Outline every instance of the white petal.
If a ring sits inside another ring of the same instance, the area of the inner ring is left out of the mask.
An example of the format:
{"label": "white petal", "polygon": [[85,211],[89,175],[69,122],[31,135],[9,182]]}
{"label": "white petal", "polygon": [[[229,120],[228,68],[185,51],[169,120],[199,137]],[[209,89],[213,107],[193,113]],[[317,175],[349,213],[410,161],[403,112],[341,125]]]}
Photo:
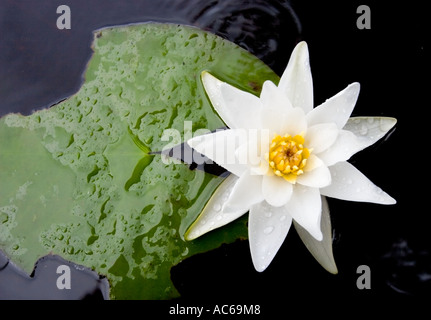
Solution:
{"label": "white petal", "polygon": [[271,110],[277,114],[284,113],[292,108],[292,104],[284,92],[272,82],[268,80],[264,82],[262,89],[261,95],[260,97],[263,108],[264,111]]}
{"label": "white petal", "polygon": [[307,161],[307,165],[304,168],[304,173],[298,176],[296,182],[302,185],[315,188],[319,188],[327,186],[331,183],[331,175],[329,170],[327,166],[316,156],[311,154]]}
{"label": "white petal", "polygon": [[264,199],[271,205],[275,207],[279,207],[285,205],[290,199],[292,195],[292,184],[281,177],[274,175],[265,175],[263,177],[262,190]]}
{"label": "white petal", "polygon": [[242,210],[243,208],[248,210],[253,205],[264,200],[264,197],[262,191],[262,180],[263,176],[251,174],[248,170],[242,174],[237,182],[234,187],[225,205],[226,210],[233,211]]}
{"label": "white petal", "polygon": [[313,85],[310,67],[309,58],[308,47],[305,42],[301,42],[296,45],[293,51],[287,66],[279,82],[278,87],[283,90],[294,107],[298,107],[303,109],[306,114],[313,109]]}
{"label": "white petal", "polygon": [[224,210],[223,206],[233,189],[233,187],[237,182],[239,178],[232,174],[223,181],[215,191],[196,220],[186,232],[184,236],[185,240],[192,240],[210,231],[225,225],[231,222],[246,213],[249,209],[245,210],[230,211]]}
{"label": "white petal", "polygon": [[289,100],[283,92],[276,86],[270,81],[266,81],[263,86],[261,97],[260,96],[263,107],[260,114],[261,122],[261,127],[270,130],[271,136],[275,134],[280,134],[280,131],[286,127],[286,122],[289,118],[289,112],[292,111],[292,106]]}
{"label": "white petal", "polygon": [[338,162],[347,160],[355,153],[363,148],[361,142],[360,144],[357,138],[352,132],[344,130],[340,130],[337,139],[330,148],[319,154],[319,157],[327,166],[331,166]]}
{"label": "white petal", "polygon": [[353,133],[357,136],[358,144],[360,144],[361,149],[365,148],[373,144],[384,136],[387,132],[393,128],[397,121],[395,118],[387,117],[352,117],[347,122],[343,129],[349,131]]}
{"label": "white petal", "polygon": [[251,168],[260,167],[262,160],[266,162],[264,159],[264,154],[268,152],[271,140],[268,130],[254,130],[250,129],[247,133],[247,143],[245,143],[236,149],[236,153],[235,155],[239,163],[247,164]]}
{"label": "white petal", "polygon": [[307,248],[316,260],[329,272],[333,274],[337,274],[338,272],[335,262],[333,254],[332,245],[332,232],[330,216],[329,212],[329,208],[325,197],[321,197],[322,201],[321,228],[323,239],[320,241],[317,240],[312,236],[303,228],[299,224],[294,221],[294,225],[301,239]]}
{"label": "white petal", "polygon": [[332,181],[330,185],[324,188],[320,189],[322,195],[326,196],[350,201],[369,202],[383,204],[394,204],[397,202],[373,183],[363,174],[351,164],[343,161],[344,162],[339,162],[329,168],[332,176]]}
{"label": "white petal", "polygon": [[357,100],[359,93],[360,87],[359,83],[352,83],[342,91],[330,98],[307,114],[307,120],[309,126],[321,123],[336,123],[339,129],[343,128],[350,116],[353,110]]}
{"label": "white petal", "polygon": [[235,156],[238,162],[242,164],[245,164],[249,166],[251,164],[257,164],[257,163],[260,159],[260,147],[258,151],[258,148],[257,141],[256,142],[254,139],[250,140],[238,147],[235,151]]}
{"label": "white petal", "polygon": [[250,167],[250,170],[251,174],[258,175],[265,175],[269,174],[270,170],[272,170],[269,166],[268,162],[267,162],[263,159],[260,163],[260,165],[258,166],[254,166]]}
{"label": "white petal", "polygon": [[371,140],[373,142],[368,142],[368,145],[372,144],[378,140],[386,134],[389,130],[393,128],[397,121],[395,118],[387,117],[351,117],[348,121],[343,129],[347,130],[352,132],[359,137],[367,140]]}
{"label": "white petal", "polygon": [[309,149],[313,149],[313,153],[318,154],[323,151],[330,147],[335,141],[338,135],[339,130],[335,123],[324,123],[318,124],[312,126],[308,128],[305,138],[305,146]]}
{"label": "white petal", "polygon": [[305,133],[307,129],[307,124],[306,117],[304,111],[300,108],[292,108],[288,113],[287,111],[286,116],[283,120],[282,126],[279,128],[277,133],[281,135],[288,134],[292,136]]}
{"label": "white petal", "polygon": [[248,226],[249,232],[249,241],[252,259],[255,269],[260,272],[264,271],[271,262],[284,241],[292,223],[292,218],[283,207],[275,208],[264,202],[255,205],[250,209]]}
{"label": "white petal", "polygon": [[319,154],[319,158],[323,160],[328,167],[338,162],[348,160],[353,155],[359,151],[373,144],[384,136],[396,123],[396,119],[383,117],[357,117],[349,119],[343,130],[340,131],[337,139],[331,147],[324,152]]}
{"label": "white petal", "polygon": [[317,168],[324,165],[323,161],[318,157],[314,154],[312,152],[307,160],[307,163],[305,167],[303,168],[304,172],[308,172],[312,171]]}
{"label": "white petal", "polygon": [[300,225],[317,240],[322,241],[323,237],[320,227],[322,204],[319,189],[315,188],[311,188],[295,185],[291,199],[285,206],[286,210],[299,225]]}
{"label": "white petal", "polygon": [[214,108],[227,126],[233,129],[236,128],[258,128],[260,125],[260,120],[258,116],[262,108],[260,100],[257,96],[241,90],[225,82],[219,80],[207,72],[203,72],[201,76],[204,87],[209,98]]}
{"label": "white petal", "polygon": [[240,177],[247,169],[247,165],[239,162],[235,155],[235,150],[245,143],[247,143],[247,131],[239,129],[227,129],[204,135],[198,136],[187,141],[188,145],[193,148],[198,152],[204,155],[212,160],[222,167]]}

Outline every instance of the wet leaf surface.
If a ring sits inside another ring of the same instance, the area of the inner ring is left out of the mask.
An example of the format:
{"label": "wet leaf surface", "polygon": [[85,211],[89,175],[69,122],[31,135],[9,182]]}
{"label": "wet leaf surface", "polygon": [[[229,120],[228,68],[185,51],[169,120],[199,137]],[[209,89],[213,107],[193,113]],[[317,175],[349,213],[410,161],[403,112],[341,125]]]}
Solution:
{"label": "wet leaf surface", "polygon": [[[152,153],[164,149],[173,140],[163,138],[165,129],[177,130],[182,141],[199,129],[214,129],[225,126],[215,113],[206,98],[200,82],[200,75],[203,70],[208,70],[250,92],[259,93],[262,79],[277,81],[277,76],[257,58],[233,44],[206,32],[194,28],[167,24],[144,24],[100,30],[95,33],[94,54],[85,73],[85,82],[78,93],[49,109],[38,111],[29,116],[10,114],[0,119],[1,167],[0,211],[2,221],[0,225],[2,250],[29,274],[36,260],[47,253],[51,252],[71,261],[88,267],[107,277],[111,285],[111,298],[124,299],[163,299],[176,297],[178,293],[170,280],[170,269],[185,258],[246,236],[246,220],[242,219],[198,241],[184,242],[184,232],[197,216],[223,178],[198,170],[192,170],[184,163],[168,163],[164,155]],[[184,121],[192,123],[190,131]]]}

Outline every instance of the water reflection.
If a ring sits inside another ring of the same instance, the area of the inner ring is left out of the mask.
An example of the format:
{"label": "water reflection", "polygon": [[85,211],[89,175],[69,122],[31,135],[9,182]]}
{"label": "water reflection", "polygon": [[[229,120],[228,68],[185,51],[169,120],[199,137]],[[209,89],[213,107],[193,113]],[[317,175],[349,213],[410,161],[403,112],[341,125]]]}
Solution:
{"label": "water reflection", "polygon": [[150,0],[136,1],[132,0],[118,1],[96,0],[92,1],[78,0],[71,5],[71,30],[57,30],[56,25],[56,4],[48,2],[8,2],[0,4],[0,29],[3,30],[0,46],[0,78],[9,80],[0,82],[1,107],[0,116],[12,112],[28,114],[35,110],[46,107],[78,91],[82,81],[81,75],[91,54],[92,31],[103,27],[122,24],[153,21],[189,24],[208,30],[236,43],[253,53],[279,73],[283,70],[288,56],[299,35],[301,28],[297,17],[287,1],[269,0],[204,1],[200,0],[168,0],[156,1]]}
{"label": "water reflection", "polygon": [[431,287],[431,256],[428,251],[423,248],[413,246],[405,239],[401,238],[393,243],[389,251],[383,255],[382,260],[383,264],[387,270],[388,277],[386,280],[387,285],[398,293],[410,295],[421,295],[426,293],[427,287]]}
{"label": "water reflection", "polygon": [[189,18],[191,23],[203,29],[211,31],[241,46],[258,57],[273,69],[276,73],[280,74],[284,70],[286,62],[285,60],[290,54],[291,50],[298,38],[301,31],[301,25],[299,20],[288,1],[263,0],[249,1],[240,0],[226,1],[209,1],[204,3],[200,2],[197,6],[191,5],[190,1],[184,0],[178,2],[177,8],[181,16]]}
{"label": "water reflection", "polygon": [[[101,276],[87,268],[67,261],[56,255],[48,255],[38,260],[34,270],[30,276],[26,274],[12,263],[0,249],[0,300],[47,300],[76,300],[80,299],[89,300],[96,300],[109,299],[109,285],[107,279]],[[68,276],[70,281],[68,287],[62,287],[61,284],[66,282]],[[61,271],[66,269],[68,273]]]}

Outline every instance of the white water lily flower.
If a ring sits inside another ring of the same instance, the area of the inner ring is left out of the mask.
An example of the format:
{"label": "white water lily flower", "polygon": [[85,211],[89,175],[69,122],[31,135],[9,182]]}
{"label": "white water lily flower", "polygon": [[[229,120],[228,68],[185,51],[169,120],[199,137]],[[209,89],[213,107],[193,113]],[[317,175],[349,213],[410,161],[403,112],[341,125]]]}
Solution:
{"label": "white water lily flower", "polygon": [[349,118],[357,100],[360,86],[355,82],[320,105],[313,109],[313,89],[307,43],[301,42],[295,48],[278,85],[270,81],[264,82],[260,98],[221,81],[205,71],[202,75],[203,84],[214,108],[230,129],[196,137],[188,141],[189,145],[232,173],[218,188],[198,219],[186,233],[185,238],[191,240],[228,223],[249,212],[249,238],[252,260],[257,272],[267,268],[282,244],[293,221],[319,242],[324,238],[321,229],[322,199],[327,196],[345,200],[370,202],[382,204],[394,204],[395,200],[376,186],[352,165],[346,162],[352,155],[377,141],[395,125],[397,119],[367,117]]}

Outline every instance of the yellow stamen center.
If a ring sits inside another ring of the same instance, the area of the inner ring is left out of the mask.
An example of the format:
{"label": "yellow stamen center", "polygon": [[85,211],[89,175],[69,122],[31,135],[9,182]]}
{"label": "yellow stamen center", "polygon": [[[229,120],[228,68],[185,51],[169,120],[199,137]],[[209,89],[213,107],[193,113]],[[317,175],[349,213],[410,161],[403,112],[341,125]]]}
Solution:
{"label": "yellow stamen center", "polygon": [[287,134],[283,136],[275,135],[275,136],[271,143],[269,153],[265,154],[265,157],[273,171],[276,175],[282,177],[291,183],[295,183],[298,176],[304,173],[304,169],[306,165],[308,157],[310,156],[311,151],[303,146],[304,142],[304,139],[302,135],[296,135],[293,137]]}

